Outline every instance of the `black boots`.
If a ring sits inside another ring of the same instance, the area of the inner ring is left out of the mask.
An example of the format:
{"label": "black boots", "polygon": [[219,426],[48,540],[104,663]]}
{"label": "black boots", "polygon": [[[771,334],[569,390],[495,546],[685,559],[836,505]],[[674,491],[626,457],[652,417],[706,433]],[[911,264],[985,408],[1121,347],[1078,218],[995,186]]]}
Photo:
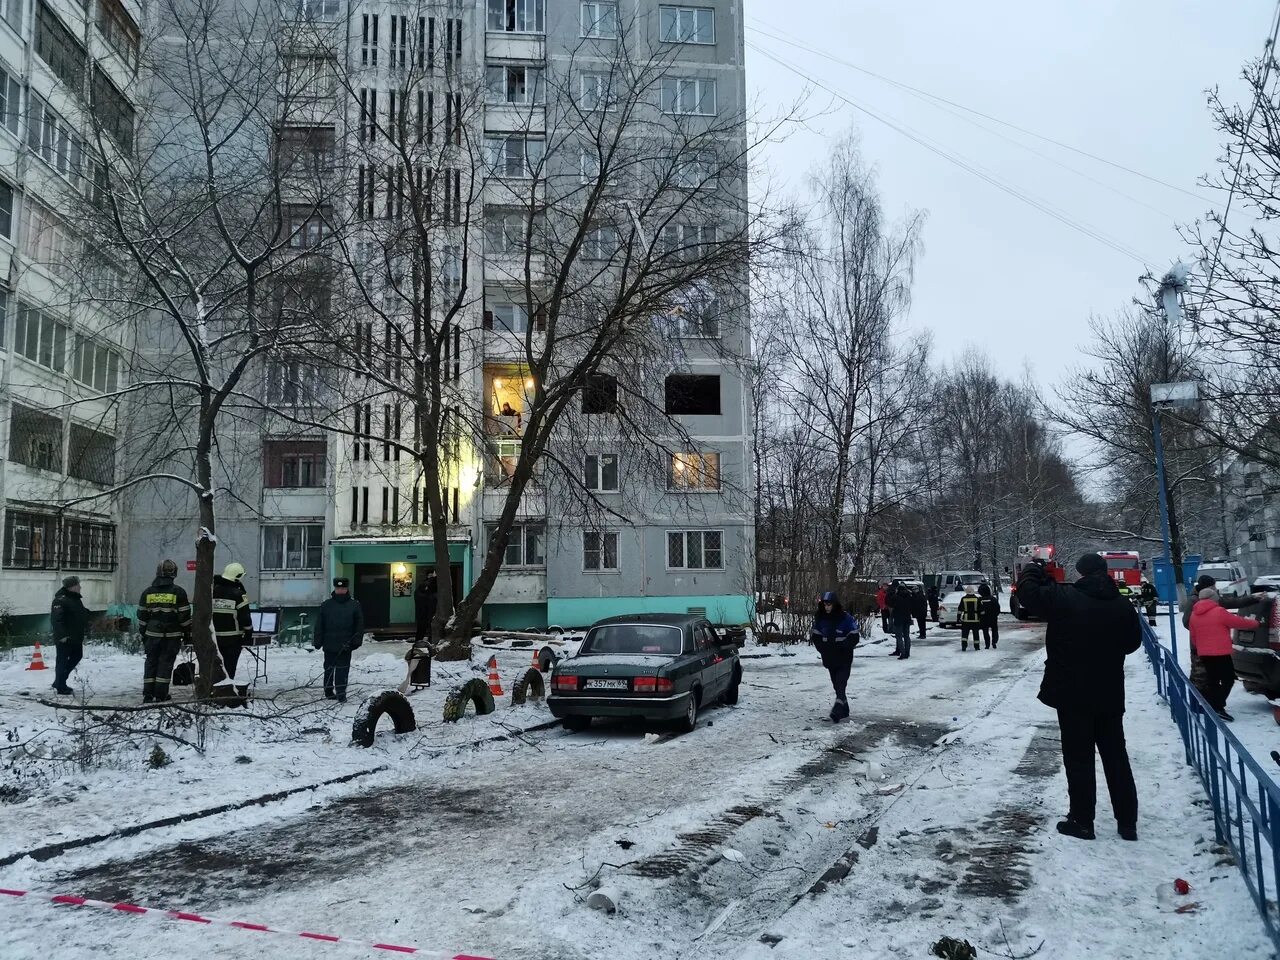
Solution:
{"label": "black boots", "polygon": [[1124,841],[1136,842],[1138,838],[1135,824],[1118,826],[1118,834]]}
{"label": "black boots", "polygon": [[837,699],[833,705],[829,715],[831,720],[835,722],[846,719],[850,716],[850,711],[846,700],[842,699]]}
{"label": "black boots", "polygon": [[1086,824],[1069,818],[1057,823],[1056,828],[1060,834],[1084,840],[1093,840],[1096,836],[1092,824]]}

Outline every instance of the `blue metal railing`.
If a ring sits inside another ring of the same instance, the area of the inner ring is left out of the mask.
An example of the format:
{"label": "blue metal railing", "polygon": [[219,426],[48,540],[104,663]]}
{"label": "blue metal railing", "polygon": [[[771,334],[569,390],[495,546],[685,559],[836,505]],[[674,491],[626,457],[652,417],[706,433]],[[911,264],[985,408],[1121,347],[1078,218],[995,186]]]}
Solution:
{"label": "blue metal railing", "polygon": [[1144,647],[1152,665],[1161,697],[1166,700],[1183,739],[1187,761],[1197,771],[1211,802],[1217,840],[1231,850],[1274,946],[1280,951],[1280,913],[1277,908],[1277,894],[1280,889],[1280,787],[1218,717],[1144,620]]}

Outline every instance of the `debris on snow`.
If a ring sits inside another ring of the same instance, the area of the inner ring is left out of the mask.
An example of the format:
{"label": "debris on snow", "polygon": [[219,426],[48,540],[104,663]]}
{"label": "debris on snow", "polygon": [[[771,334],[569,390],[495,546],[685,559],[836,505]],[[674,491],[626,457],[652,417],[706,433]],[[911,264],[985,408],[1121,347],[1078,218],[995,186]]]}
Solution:
{"label": "debris on snow", "polygon": [[741,863],[745,861],[745,855],[736,849],[728,848],[721,853],[724,860],[734,863]]}
{"label": "debris on snow", "polygon": [[613,915],[617,912],[620,896],[613,890],[609,888],[602,888],[590,894],[586,900],[586,904],[589,908],[603,912],[609,915]]}
{"label": "debris on snow", "polygon": [[967,941],[962,941],[945,935],[931,946],[932,955],[943,960],[976,960],[978,955],[976,949]]}

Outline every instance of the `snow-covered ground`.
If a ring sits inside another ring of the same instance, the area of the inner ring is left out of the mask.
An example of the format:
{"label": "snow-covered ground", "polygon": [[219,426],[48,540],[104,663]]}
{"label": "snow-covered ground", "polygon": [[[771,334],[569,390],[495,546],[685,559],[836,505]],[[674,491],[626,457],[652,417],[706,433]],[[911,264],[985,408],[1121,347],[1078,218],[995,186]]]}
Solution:
{"label": "snow-covered ground", "polygon": [[[889,657],[883,639],[862,646],[855,664],[851,722],[830,724],[828,684],[811,648],[750,648],[740,706],[707,710],[694,734],[674,738],[625,724],[599,725],[580,735],[549,728],[474,746],[475,742],[547,719],[541,707],[511,708],[446,727],[438,722],[444,684],[412,696],[423,729],[360,750],[346,745],[358,695],[342,708],[317,699],[318,656],[287,650],[272,662],[272,688],[306,718],[276,729],[229,717],[207,734],[205,753],[165,743],[175,762],[147,771],[142,748],[83,770],[72,760],[7,759],[0,854],[382,766],[388,768],[351,782],[220,815],[0,867],[0,887],[74,893],[349,937],[505,958],[647,960],[658,956],[922,958],[941,935],[971,940],[984,957],[1002,953],[1068,960],[1103,957],[1262,960],[1272,952],[1240,877],[1215,849],[1204,800],[1141,655],[1131,658],[1129,736],[1143,807],[1140,843],[1125,844],[1107,830],[1109,803],[1101,796],[1097,842],[1064,839],[1051,830],[1066,801],[1053,714],[1035,701],[1042,656],[1041,627],[1008,623],[999,651],[959,652],[957,633],[933,631],[905,663]],[[241,958],[269,951],[306,959],[374,955],[360,948],[0,897],[4,958]],[[29,696],[49,679],[0,662],[0,724],[26,742],[41,729],[50,745],[77,736]],[[133,699],[141,659],[91,650],[83,668],[95,699]],[[402,679],[402,646],[366,645],[352,676],[372,691]],[[583,901],[602,885],[621,905],[615,916],[589,910]],[[1179,876],[1191,882],[1191,895],[1170,901],[1158,889]],[[530,654],[499,653],[508,685]],[[467,665],[437,665],[437,675],[470,676]]]}

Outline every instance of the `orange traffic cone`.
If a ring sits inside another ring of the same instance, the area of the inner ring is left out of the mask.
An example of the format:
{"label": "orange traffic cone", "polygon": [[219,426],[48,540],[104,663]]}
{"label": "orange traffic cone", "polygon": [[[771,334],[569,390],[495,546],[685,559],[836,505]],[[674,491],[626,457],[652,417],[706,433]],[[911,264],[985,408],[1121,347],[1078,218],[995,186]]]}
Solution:
{"label": "orange traffic cone", "polygon": [[30,671],[44,670],[48,669],[44,661],[40,644],[37,640],[34,645],[34,650],[29,665],[26,669]]}
{"label": "orange traffic cone", "polygon": [[541,670],[540,652],[536,647],[533,652],[531,667],[533,669]]}
{"label": "orange traffic cone", "polygon": [[491,694],[496,697],[500,697],[504,695],[499,676],[496,656],[491,656],[488,662],[488,683]]}

